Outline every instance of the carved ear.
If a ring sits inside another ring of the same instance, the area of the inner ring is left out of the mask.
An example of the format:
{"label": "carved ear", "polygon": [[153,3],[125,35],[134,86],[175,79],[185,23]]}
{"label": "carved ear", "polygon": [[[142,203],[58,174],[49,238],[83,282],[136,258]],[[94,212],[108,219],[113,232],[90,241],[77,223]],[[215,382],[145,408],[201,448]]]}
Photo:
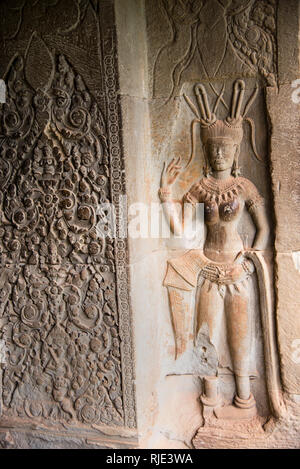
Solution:
{"label": "carved ear", "polygon": [[238,156],[240,152],[240,144],[235,144],[236,149],[235,150],[235,158],[237,154]]}
{"label": "carved ear", "polygon": [[210,174],[211,170],[211,168],[209,162],[206,146],[206,144],[203,144],[202,147],[203,148],[204,162],[203,170],[204,176],[208,176]]}
{"label": "carved ear", "polygon": [[236,177],[240,175],[240,170],[238,162],[239,158],[240,149],[240,145],[239,144],[235,144],[236,148],[235,152],[234,159],[232,167],[232,171],[231,172],[234,177]]}

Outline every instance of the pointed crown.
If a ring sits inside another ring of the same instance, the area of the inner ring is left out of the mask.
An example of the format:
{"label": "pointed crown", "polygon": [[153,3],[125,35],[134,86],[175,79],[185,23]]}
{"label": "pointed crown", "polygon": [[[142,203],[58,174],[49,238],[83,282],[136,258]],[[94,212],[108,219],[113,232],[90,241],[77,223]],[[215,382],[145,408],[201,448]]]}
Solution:
{"label": "pointed crown", "polygon": [[242,113],[241,111],[245,90],[245,82],[240,79],[235,81],[233,88],[231,107],[229,111],[229,115],[223,120],[217,119],[216,114],[217,108],[221,101],[224,105],[223,94],[225,89],[224,85],[217,99],[212,112],[209,105],[206,91],[203,84],[197,84],[194,89],[199,110],[196,107],[186,95],[183,95],[187,103],[196,117],[191,123],[192,137],[192,153],[186,167],[190,164],[194,156],[195,142],[195,124],[200,124],[200,134],[202,142],[205,145],[210,139],[225,138],[231,139],[234,144],[240,145],[243,138],[243,120],[247,121],[251,127],[251,143],[253,151],[257,159],[261,161],[263,160],[258,156],[254,139],[254,123],[252,119],[245,116],[256,97],[258,92],[257,84]]}
{"label": "pointed crown", "polygon": [[218,120],[215,113],[224,91],[223,90],[216,103],[213,112],[211,112],[208,102],[206,91],[203,85],[196,85],[195,92],[201,115],[200,121],[201,129],[201,139],[204,145],[210,138],[230,138],[236,144],[240,144],[243,137],[243,118],[241,115],[241,107],[244,95],[245,87],[245,83],[241,80],[237,80],[234,85],[231,109],[231,114],[223,120]]}

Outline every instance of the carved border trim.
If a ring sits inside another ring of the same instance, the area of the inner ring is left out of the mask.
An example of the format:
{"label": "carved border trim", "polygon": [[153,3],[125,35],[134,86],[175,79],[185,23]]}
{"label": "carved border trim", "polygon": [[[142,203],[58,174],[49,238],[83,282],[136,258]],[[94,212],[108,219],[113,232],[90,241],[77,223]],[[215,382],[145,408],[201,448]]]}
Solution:
{"label": "carved border trim", "polygon": [[[102,32],[103,65],[105,82],[107,113],[107,130],[109,138],[109,150],[111,174],[111,195],[112,201],[115,205],[116,215],[117,233],[119,233],[120,221],[120,215],[119,196],[126,194],[124,166],[124,157],[121,139],[122,125],[120,104],[117,91],[119,87],[118,78],[117,45],[115,26],[114,5],[113,0],[103,0],[102,6],[102,13],[100,17],[100,28]],[[115,238],[115,254],[117,297],[119,317],[119,332],[121,340],[122,385],[125,426],[136,429],[135,394],[134,353],[132,341],[132,323],[129,293],[128,256],[127,239]]]}

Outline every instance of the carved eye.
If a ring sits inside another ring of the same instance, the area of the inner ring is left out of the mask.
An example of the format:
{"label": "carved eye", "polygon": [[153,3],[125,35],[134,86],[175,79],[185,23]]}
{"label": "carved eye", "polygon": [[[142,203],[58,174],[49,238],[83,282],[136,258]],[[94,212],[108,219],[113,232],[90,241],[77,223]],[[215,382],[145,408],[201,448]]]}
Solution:
{"label": "carved eye", "polygon": [[45,200],[44,198],[46,204],[48,204],[52,202],[52,196],[49,194],[45,196]]}

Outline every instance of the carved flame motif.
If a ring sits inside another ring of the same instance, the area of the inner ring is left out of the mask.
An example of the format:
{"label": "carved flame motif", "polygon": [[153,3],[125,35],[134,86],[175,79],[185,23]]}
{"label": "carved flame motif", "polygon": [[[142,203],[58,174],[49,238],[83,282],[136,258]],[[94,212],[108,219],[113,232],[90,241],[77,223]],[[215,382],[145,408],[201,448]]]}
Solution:
{"label": "carved flame motif", "polygon": [[99,424],[124,425],[123,397],[121,383],[120,342],[119,333],[113,239],[98,237],[95,227],[98,221],[97,206],[110,200],[110,179],[105,125],[101,112],[82,79],[74,70],[64,56],[57,56],[54,76],[50,88],[44,92],[34,90],[25,79],[23,59],[18,57],[12,64],[8,77],[8,100],[2,107],[0,134],[1,223],[0,241],[1,249],[0,296],[1,337],[7,344],[7,358],[3,376],[3,396],[4,412],[7,417],[37,418],[57,424],[88,425]]}

